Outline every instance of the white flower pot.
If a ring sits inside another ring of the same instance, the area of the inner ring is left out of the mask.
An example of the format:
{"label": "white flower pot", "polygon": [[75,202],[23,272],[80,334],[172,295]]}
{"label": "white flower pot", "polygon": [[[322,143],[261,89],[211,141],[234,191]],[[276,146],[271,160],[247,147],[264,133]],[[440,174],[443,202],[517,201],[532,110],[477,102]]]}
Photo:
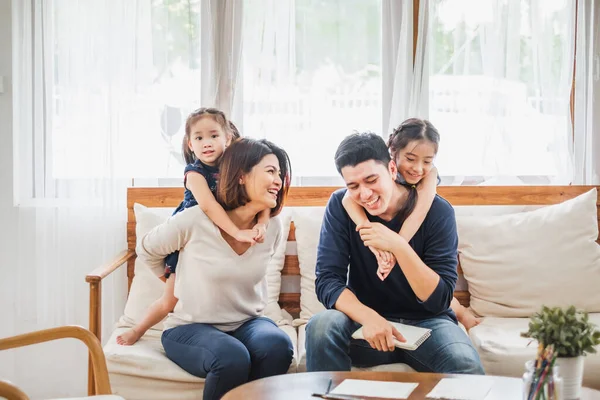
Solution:
{"label": "white flower pot", "polygon": [[563,382],[563,398],[566,400],[580,399],[581,393],[584,365],[584,359],[583,355],[578,357],[558,357],[555,364],[559,366],[559,374]]}

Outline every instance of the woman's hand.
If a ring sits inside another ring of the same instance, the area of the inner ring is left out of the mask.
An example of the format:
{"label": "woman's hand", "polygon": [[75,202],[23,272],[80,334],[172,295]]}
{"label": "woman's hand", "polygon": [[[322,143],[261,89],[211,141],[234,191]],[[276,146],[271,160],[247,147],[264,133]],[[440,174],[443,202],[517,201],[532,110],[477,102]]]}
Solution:
{"label": "woman's hand", "polygon": [[404,239],[397,233],[391,230],[380,223],[369,222],[357,226],[356,230],[360,232],[361,239],[367,247],[373,247],[377,249],[393,253],[397,247]]}

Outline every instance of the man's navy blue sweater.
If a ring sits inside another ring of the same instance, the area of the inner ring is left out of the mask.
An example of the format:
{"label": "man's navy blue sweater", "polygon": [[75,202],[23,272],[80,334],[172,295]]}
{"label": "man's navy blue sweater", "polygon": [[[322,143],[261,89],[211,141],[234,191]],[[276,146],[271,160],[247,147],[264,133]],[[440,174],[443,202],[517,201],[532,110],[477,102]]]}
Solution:
{"label": "man's navy blue sweater", "polygon": [[[319,301],[329,309],[335,308],[335,304],[342,291],[346,288],[352,291],[363,304],[371,308],[387,319],[403,319],[418,320],[441,316],[447,316],[456,322],[456,316],[449,307],[452,299],[457,279],[457,252],[458,238],[454,211],[451,205],[443,198],[436,196],[423,223],[410,242],[411,246],[424,263],[440,276],[439,283],[428,299],[423,302],[418,299],[401,269],[396,265],[385,280],[381,281],[376,273],[378,267],[376,259],[370,250],[364,246],[356,227],[342,206],[342,199],[347,189],[341,189],[332,194],[325,211],[317,253],[316,277],[316,291]],[[403,222],[396,217],[388,222],[366,213],[371,222],[379,222],[398,233]]]}

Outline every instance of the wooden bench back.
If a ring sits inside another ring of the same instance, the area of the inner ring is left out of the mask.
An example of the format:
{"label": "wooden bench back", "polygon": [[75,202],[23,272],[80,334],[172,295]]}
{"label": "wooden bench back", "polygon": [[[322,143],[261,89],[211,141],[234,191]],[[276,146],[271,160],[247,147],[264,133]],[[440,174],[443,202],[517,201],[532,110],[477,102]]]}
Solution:
{"label": "wooden bench back", "polygon": [[[440,186],[437,192],[454,206],[491,206],[516,205],[539,206],[557,204],[591,190],[594,186],[445,186]],[[135,224],[134,203],[138,203],[148,207],[176,207],[181,201],[183,197],[183,188],[129,188],[127,205],[128,209],[127,237],[128,249],[135,250],[136,238]],[[331,194],[338,187],[292,187],[285,204],[292,207],[306,207],[325,206]],[[300,293],[280,293],[280,305],[293,315],[298,315],[300,308]],[[299,276],[300,272],[298,259],[297,255],[286,255],[284,267],[282,272],[282,276]],[[464,306],[469,306],[469,294],[467,290],[456,290],[455,295]],[[128,279],[130,288],[134,275],[134,259],[128,261]],[[295,241],[295,232],[293,221],[287,241]],[[463,274],[459,265],[459,275]],[[597,201],[597,208],[600,207],[600,201]],[[600,225],[600,215],[598,219]]]}

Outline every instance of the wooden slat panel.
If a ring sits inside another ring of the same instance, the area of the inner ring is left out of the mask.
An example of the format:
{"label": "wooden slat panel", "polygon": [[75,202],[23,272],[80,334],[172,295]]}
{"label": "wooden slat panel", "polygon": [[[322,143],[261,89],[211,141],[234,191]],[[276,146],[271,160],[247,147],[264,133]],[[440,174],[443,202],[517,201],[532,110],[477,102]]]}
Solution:
{"label": "wooden slat panel", "polygon": [[[556,204],[575,197],[592,189],[594,186],[480,186],[439,186],[437,192],[454,206],[473,205],[545,205]],[[600,201],[596,203],[600,205]]]}
{"label": "wooden slat panel", "polygon": [[288,241],[296,241],[295,232],[295,226],[293,220],[290,225],[290,229],[288,237]]}
{"label": "wooden slat panel", "polygon": [[300,293],[281,293],[279,299],[279,303],[281,307],[290,313],[293,317],[297,318],[300,312]]}
{"label": "wooden slat panel", "polygon": [[469,307],[470,303],[470,295],[468,291],[456,291],[455,290],[454,295],[462,306],[466,307]]}
{"label": "wooden slat panel", "polygon": [[300,275],[299,261],[297,255],[286,255],[285,257],[284,266],[282,270],[281,274],[285,276],[296,276]]}
{"label": "wooden slat panel", "polygon": [[[300,274],[299,260],[297,255],[286,255],[285,257],[284,266],[281,272],[282,275],[287,276],[299,276]],[[459,262],[457,269],[458,275],[463,275],[463,272]]]}

